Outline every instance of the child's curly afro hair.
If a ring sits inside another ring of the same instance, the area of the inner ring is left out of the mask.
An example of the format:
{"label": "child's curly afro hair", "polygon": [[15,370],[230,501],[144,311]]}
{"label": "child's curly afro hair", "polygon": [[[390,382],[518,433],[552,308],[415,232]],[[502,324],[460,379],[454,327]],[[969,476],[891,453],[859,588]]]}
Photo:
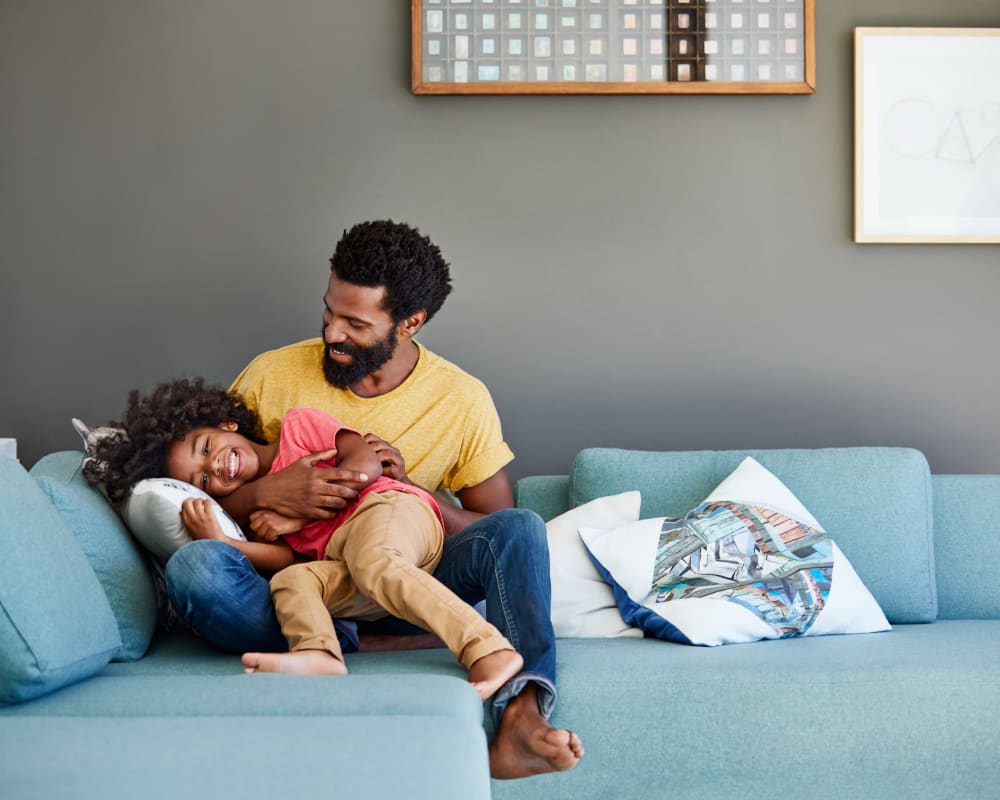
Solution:
{"label": "child's curly afro hair", "polygon": [[121,432],[99,439],[84,466],[84,475],[89,482],[102,488],[112,503],[118,506],[127,498],[132,487],[142,479],[166,476],[166,452],[172,442],[182,440],[191,430],[202,427],[216,427],[227,421],[237,422],[237,432],[255,441],[261,441],[257,414],[247,407],[241,398],[220,386],[206,385],[203,378],[175,380],[158,385],[149,395],[142,396],[137,389],[130,392],[126,409],[121,420],[108,422],[109,426]]}

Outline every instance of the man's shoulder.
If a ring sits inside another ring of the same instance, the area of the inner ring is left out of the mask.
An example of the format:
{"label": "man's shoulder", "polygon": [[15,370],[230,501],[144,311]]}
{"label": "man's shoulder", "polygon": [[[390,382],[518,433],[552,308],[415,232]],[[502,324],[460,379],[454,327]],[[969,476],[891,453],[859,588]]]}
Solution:
{"label": "man's shoulder", "polygon": [[315,338],[294,343],[258,354],[235,378],[230,389],[244,396],[250,404],[258,410],[265,397],[283,396],[292,389],[301,389],[303,383],[310,382],[315,377],[322,381],[322,361],[323,345],[321,339]]}
{"label": "man's shoulder", "polygon": [[484,382],[471,374],[454,363],[421,345],[423,366],[422,372],[426,379],[446,385],[450,391],[460,392],[464,394],[479,396],[489,396],[488,388]]}
{"label": "man's shoulder", "polygon": [[314,337],[260,353],[250,362],[251,366],[260,362],[269,364],[277,362],[313,360],[322,357],[323,345],[322,339]]}

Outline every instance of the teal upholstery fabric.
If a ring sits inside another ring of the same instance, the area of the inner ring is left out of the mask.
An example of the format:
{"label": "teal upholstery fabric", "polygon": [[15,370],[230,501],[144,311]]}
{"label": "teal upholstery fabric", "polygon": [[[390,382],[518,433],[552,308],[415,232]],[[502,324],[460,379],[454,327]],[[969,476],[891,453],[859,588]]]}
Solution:
{"label": "teal upholstery fabric", "polygon": [[0,702],[11,703],[31,699],[88,677],[100,670],[121,646],[118,628],[105,594],[76,539],[45,494],[17,461],[0,457],[0,637]]}
{"label": "teal upholstery fabric", "polygon": [[993,800],[1000,784],[996,711],[1000,704],[997,655],[1000,651],[1000,621],[963,621],[898,626],[888,633],[781,640],[714,648],[693,648],[650,639],[565,639],[558,642],[559,697],[552,723],[579,733],[587,754],[575,769],[562,774],[493,783],[493,800],[577,800],[581,798],[644,798],[658,793],[666,797],[718,800],[776,797],[881,798]]}
{"label": "teal upholstery fabric", "polygon": [[489,800],[490,784],[481,701],[466,680],[439,675],[340,677],[241,674],[238,657],[228,656],[232,672],[226,677],[161,676],[96,678],[7,713],[0,708],[0,797],[11,800],[30,798],[114,798],[293,797],[406,798],[410,800]]}
{"label": "teal upholstery fabric", "polygon": [[892,623],[932,622],[937,616],[931,479],[926,459],[918,450],[873,447],[806,450],[776,450],[660,452],[596,448],[580,451],[569,475],[569,500],[572,507],[600,496],[638,489],[642,495],[641,517],[682,516],[697,505],[750,454],[779,478],[817,519],[843,551]]}
{"label": "teal upholstery fabric", "polygon": [[[74,717],[60,719],[58,725],[36,716],[0,721],[0,735],[6,766],[0,777],[0,795],[11,800],[77,800],[81,798],[171,800],[177,798],[294,797],[403,798],[410,800],[490,800],[490,785],[485,743],[470,747],[469,730],[451,725],[448,720],[407,715],[372,717],[282,715],[274,717],[185,718],[181,717],[114,718]],[[72,752],[72,758],[52,756]],[[79,768],[89,764],[105,768]]]}
{"label": "teal upholstery fabric", "polygon": [[935,475],[932,479],[934,491],[934,523],[940,619],[1000,619],[1000,477],[996,475]]}
{"label": "teal upholstery fabric", "polygon": [[156,630],[157,616],[157,602],[154,584],[140,549],[121,520],[103,496],[88,484],[82,474],[83,453],[67,451],[47,455],[34,465],[30,472],[76,536],[107,596],[118,625],[123,646],[113,655],[113,660],[136,660],[144,655]]}
{"label": "teal upholstery fabric", "polygon": [[515,505],[519,508],[525,508],[533,510],[541,516],[546,522],[565,512],[569,508],[568,501],[569,482],[567,475],[553,475],[551,476],[531,476],[518,480],[514,488]]}

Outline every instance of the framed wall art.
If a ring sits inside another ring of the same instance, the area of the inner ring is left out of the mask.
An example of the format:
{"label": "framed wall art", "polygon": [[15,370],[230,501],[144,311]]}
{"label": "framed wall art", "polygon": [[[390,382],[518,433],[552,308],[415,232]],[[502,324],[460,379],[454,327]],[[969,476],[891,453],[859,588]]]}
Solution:
{"label": "framed wall art", "polygon": [[1000,28],[857,28],[855,32],[855,243],[1000,243]]}
{"label": "framed wall art", "polygon": [[412,91],[416,94],[809,94],[815,92],[815,0],[411,0],[412,30]]}

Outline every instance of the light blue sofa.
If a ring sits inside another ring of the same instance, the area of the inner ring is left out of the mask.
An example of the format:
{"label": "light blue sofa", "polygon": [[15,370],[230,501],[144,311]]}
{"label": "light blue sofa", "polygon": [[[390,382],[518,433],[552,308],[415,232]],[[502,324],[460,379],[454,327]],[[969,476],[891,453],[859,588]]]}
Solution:
{"label": "light blue sofa", "polygon": [[696,505],[749,453],[787,484],[839,544],[894,625],[889,633],[790,639],[708,649],[646,639],[563,639],[558,642],[559,696],[553,723],[578,731],[588,752],[578,767],[567,773],[503,782],[489,781],[482,707],[448,653],[443,650],[349,655],[349,679],[242,675],[237,657],[220,653],[190,635],[153,633],[154,595],[138,553],[114,514],[79,478],[80,453],[52,453],[27,473],[14,461],[0,462],[0,647],[0,798],[83,797],[236,797],[306,793],[362,798],[580,798],[812,796],[838,798],[994,798],[1000,790],[1000,476],[931,475],[922,453],[900,448],[843,448],[819,450],[649,452],[597,449],[581,451],[567,475],[530,477],[517,483],[517,503],[548,518],[595,498],[637,488],[642,492],[642,517],[681,516]]}

